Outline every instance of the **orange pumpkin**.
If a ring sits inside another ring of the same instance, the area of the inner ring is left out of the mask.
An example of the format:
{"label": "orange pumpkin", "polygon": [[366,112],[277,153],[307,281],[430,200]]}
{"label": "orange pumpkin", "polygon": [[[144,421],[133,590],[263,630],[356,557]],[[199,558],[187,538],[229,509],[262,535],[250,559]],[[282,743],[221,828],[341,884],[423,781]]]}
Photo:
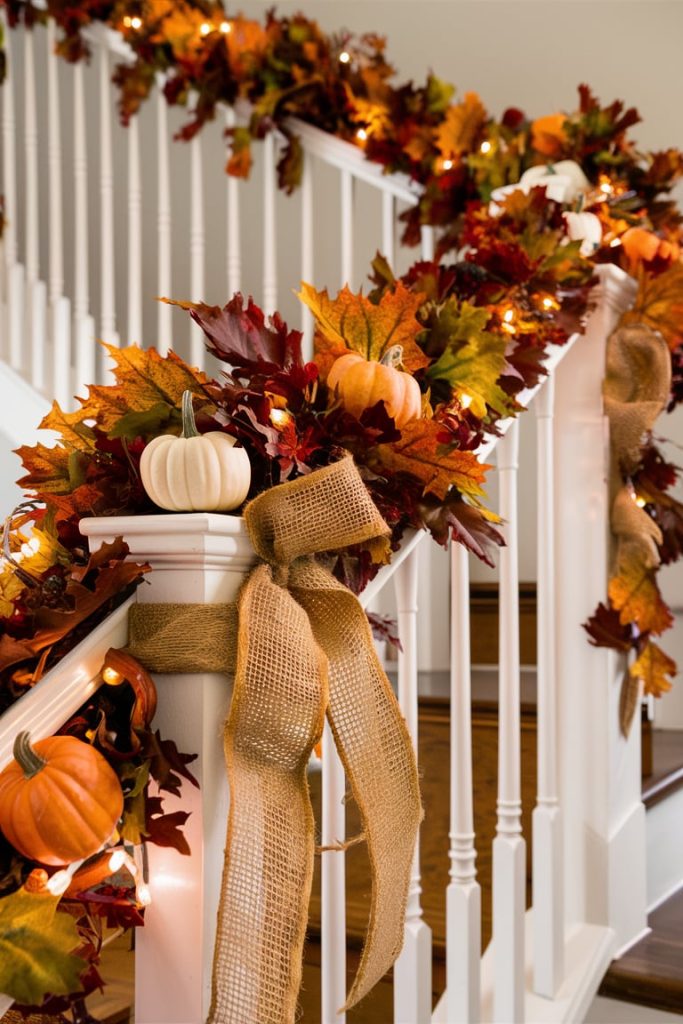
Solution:
{"label": "orange pumpkin", "polygon": [[116,774],[101,754],[88,744],[70,736],[58,736],[41,740],[31,746],[29,733],[23,732],[17,735],[14,745],[14,760],[0,774],[0,827],[10,843],[26,857],[44,864],[60,866],[88,857],[98,851],[114,830],[123,810],[123,794]]}
{"label": "orange pumpkin", "polygon": [[636,274],[642,262],[649,262],[657,258],[665,262],[673,262],[679,259],[680,249],[677,243],[661,238],[653,232],[639,227],[631,227],[620,237],[627,260],[627,269],[631,274]]}
{"label": "orange pumpkin", "polygon": [[411,420],[420,418],[422,410],[422,400],[419,385],[412,375],[396,368],[402,357],[402,346],[392,346],[380,362],[367,360],[357,353],[348,353],[335,360],[329,373],[327,383],[331,391],[336,392],[344,407],[359,419],[364,410],[382,400],[388,413],[394,420],[399,429]]}

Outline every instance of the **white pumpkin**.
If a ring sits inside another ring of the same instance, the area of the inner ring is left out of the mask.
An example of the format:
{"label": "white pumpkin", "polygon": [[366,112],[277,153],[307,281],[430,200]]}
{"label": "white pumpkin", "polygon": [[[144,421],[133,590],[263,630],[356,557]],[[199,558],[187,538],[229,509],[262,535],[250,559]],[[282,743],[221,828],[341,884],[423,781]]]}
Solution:
{"label": "white pumpkin", "polygon": [[235,446],[235,439],[224,433],[215,431],[200,435],[196,428],[192,406],[192,392],[185,390],[182,400],[182,418],[183,428],[181,436],[163,435],[154,438],[143,451],[140,463],[141,477],[144,489],[153,502],[161,508],[172,511],[228,511],[239,506],[247,496],[251,479],[251,468],[249,458],[244,448]]}
{"label": "white pumpkin", "polygon": [[602,240],[602,225],[600,220],[596,215],[589,212],[578,213],[574,212],[565,212],[563,216],[565,220],[569,237],[573,241],[580,240],[582,244],[580,250],[582,255],[590,256],[600,247]]}
{"label": "white pumpkin", "polygon": [[508,195],[517,190],[527,193],[534,187],[545,186],[547,197],[561,203],[573,203],[580,194],[587,192],[590,188],[590,183],[578,163],[571,160],[564,160],[551,164],[544,164],[532,167],[525,171],[518,183],[500,187],[492,192],[489,212],[496,216],[500,211],[500,205]]}

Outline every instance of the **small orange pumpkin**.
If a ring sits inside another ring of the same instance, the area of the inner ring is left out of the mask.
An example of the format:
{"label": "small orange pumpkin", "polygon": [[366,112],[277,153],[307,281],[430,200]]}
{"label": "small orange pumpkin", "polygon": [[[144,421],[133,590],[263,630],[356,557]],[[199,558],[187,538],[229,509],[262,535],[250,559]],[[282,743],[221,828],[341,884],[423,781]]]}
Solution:
{"label": "small orange pumpkin", "polygon": [[0,774],[0,827],[10,843],[26,857],[47,865],[61,866],[93,855],[112,834],[123,810],[123,794],[116,774],[101,754],[88,744],[70,736],[57,736],[41,740],[31,745],[29,732],[17,734],[14,745],[14,760]]}
{"label": "small orange pumpkin", "polygon": [[419,385],[412,375],[398,369],[402,355],[402,347],[397,345],[388,350],[381,362],[367,360],[357,353],[348,353],[335,360],[329,373],[327,383],[332,392],[336,391],[344,407],[359,419],[364,410],[382,400],[388,413],[394,420],[399,429],[411,420],[420,418],[422,410],[422,400]]}

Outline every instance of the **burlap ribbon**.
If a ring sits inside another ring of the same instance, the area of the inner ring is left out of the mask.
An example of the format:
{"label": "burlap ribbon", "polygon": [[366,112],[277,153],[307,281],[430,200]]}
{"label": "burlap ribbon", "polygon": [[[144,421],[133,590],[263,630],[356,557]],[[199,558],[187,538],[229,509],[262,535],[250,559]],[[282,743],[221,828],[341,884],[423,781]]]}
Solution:
{"label": "burlap ribbon", "polygon": [[[641,447],[643,439],[667,404],[671,387],[671,359],[668,347],[662,335],[646,325],[635,324],[621,327],[614,331],[608,340],[605,379],[603,387],[604,403],[610,426],[611,462],[610,494],[611,504],[611,529],[616,542],[613,560],[613,574],[619,573],[623,567],[635,562],[647,569],[656,568],[660,562],[658,546],[663,540],[658,526],[646,512],[635,503],[632,488],[623,481],[637,470],[641,457]],[[639,681],[626,671],[622,687],[620,702],[620,725],[624,735],[628,735],[638,702]]]}
{"label": "burlap ribbon", "polygon": [[[371,866],[371,909],[365,946],[346,1006],[358,1002],[392,965],[401,948],[411,862],[422,812],[412,744],[391,687],[376,657],[366,616],[355,596],[312,556],[386,535],[388,531],[351,460],[347,459],[259,495],[244,511],[248,532],[260,561],[244,583],[239,597],[234,692],[224,737],[231,801],[214,961],[213,990],[209,1024],[291,1024],[295,1017],[314,858],[314,822],[306,778],[307,763],[327,717],[360,813]],[[174,612],[140,604],[132,621],[130,650],[152,670],[169,671],[163,635],[175,641],[176,672],[206,664],[207,643],[191,620],[202,608],[179,606],[174,615],[184,617],[183,635],[173,628]],[[230,606],[210,606],[205,619],[215,634],[230,624]],[[231,659],[230,644],[222,644],[223,671]]]}

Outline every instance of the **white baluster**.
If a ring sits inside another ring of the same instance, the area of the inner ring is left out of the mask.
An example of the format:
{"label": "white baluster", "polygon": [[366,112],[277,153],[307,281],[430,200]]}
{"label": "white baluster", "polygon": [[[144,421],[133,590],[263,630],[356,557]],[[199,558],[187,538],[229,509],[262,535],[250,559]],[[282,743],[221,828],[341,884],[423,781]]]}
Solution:
{"label": "white baluster", "polygon": [[119,345],[119,339],[116,329],[114,237],[114,210],[111,109],[111,90],[109,60],[109,53],[105,42],[99,46],[99,87],[100,157],[100,244],[101,336],[103,340],[112,345]]}
{"label": "white baluster", "polygon": [[[196,135],[190,142],[191,172],[190,178],[191,202],[190,252],[191,268],[191,291],[192,301],[204,301],[206,297],[205,292],[205,240],[203,162],[200,136]],[[205,359],[204,334],[195,321],[190,322],[190,360],[193,365],[203,369]]]}
{"label": "white baluster", "polygon": [[352,175],[349,171],[343,170],[340,173],[341,197],[341,284],[352,287],[353,272],[354,240],[354,180]]}
{"label": "white baluster", "polygon": [[2,11],[3,38],[7,59],[7,74],[1,90],[3,119],[2,132],[2,149],[4,208],[5,222],[3,236],[4,260],[3,286],[4,314],[5,319],[2,325],[2,355],[8,357],[13,366],[19,365],[23,333],[24,294],[23,285],[23,267],[17,264],[17,231],[16,222],[18,213],[16,179],[16,128],[14,86],[14,63],[12,49],[11,34],[7,26],[7,17]]}
{"label": "white baluster", "polygon": [[450,642],[451,674],[450,718],[450,881],[447,890],[447,1024],[475,1024],[480,1018],[481,892],[476,880],[473,805],[473,764],[472,760],[469,562],[467,552],[463,545],[453,542],[451,546],[451,635]]}
{"label": "white baluster", "polygon": [[48,84],[47,96],[48,104],[48,173],[49,201],[49,299],[51,307],[64,293],[64,260],[62,171],[61,120],[58,69],[58,58],[55,52],[56,32],[54,20],[48,19],[47,26],[47,43],[48,49],[47,62]]}
{"label": "white baluster", "polygon": [[[432,931],[423,919],[420,899],[421,887],[419,842],[418,838],[413,859],[406,912],[404,944],[394,968],[394,1024],[428,1024],[431,1020],[432,980]],[[394,575],[399,635],[403,649],[398,655],[398,694],[399,702],[417,757],[418,735],[417,601],[418,579],[418,552],[416,548],[397,568]]]}
{"label": "white baluster", "polygon": [[34,388],[43,391],[46,385],[46,369],[45,362],[47,342],[47,287],[44,281],[38,279],[27,292],[27,300],[30,304],[28,319],[30,326],[31,363],[31,382]]}
{"label": "white baluster", "polygon": [[495,973],[493,1019],[500,1024],[524,1021],[524,932],[526,867],[525,858],[525,843],[521,833],[519,599],[517,533],[518,423],[514,422],[499,444],[497,454],[500,485],[500,513],[506,525],[506,544],[500,556],[499,704],[497,829],[493,847],[493,935],[495,958]]}
{"label": "white baluster", "polygon": [[139,116],[133,116],[127,130],[128,146],[128,334],[127,343],[142,345],[143,341],[142,334],[142,193],[140,161]]}
{"label": "white baluster", "polygon": [[537,540],[538,546],[537,617],[537,705],[538,717],[537,740],[537,804],[533,813],[533,902],[534,990],[540,995],[553,998],[563,978],[564,966],[564,925],[562,825],[558,796],[558,759],[556,705],[557,696],[555,623],[556,619],[554,546],[554,489],[553,432],[554,378],[549,377],[536,399],[538,471]]}
{"label": "white baluster", "polygon": [[24,330],[29,339],[29,345],[23,344],[21,353],[14,352],[14,366],[28,376],[30,362],[31,381],[42,379],[42,354],[44,342],[41,333],[45,326],[45,314],[43,308],[45,300],[43,287],[36,287],[40,278],[39,259],[38,163],[38,144],[35,71],[35,31],[24,30],[24,126],[25,160],[24,174],[25,188],[25,313]]}
{"label": "white baluster", "polygon": [[435,242],[434,233],[434,228],[430,226],[426,225],[421,227],[421,256],[424,261],[434,261]]}
{"label": "white baluster", "polygon": [[[172,297],[172,273],[170,179],[169,145],[167,104],[163,92],[163,77],[157,76],[157,102],[156,106],[157,122],[157,252],[158,265],[157,292],[159,297]],[[172,307],[165,303],[157,302],[157,331],[156,346],[161,354],[165,355],[173,347],[172,334]]]}
{"label": "white baluster", "polygon": [[[343,852],[328,851],[321,854],[321,1024],[344,1024],[347,1015],[336,1012],[344,1005],[346,997],[346,920],[345,897],[345,861]],[[345,836],[345,775],[343,766],[337,753],[329,723],[325,722],[322,746],[322,817],[321,834],[323,846],[344,842]]]}
{"label": "white baluster", "polygon": [[[240,185],[238,179],[233,176],[227,176],[227,272],[228,296],[231,297],[241,289],[242,268],[241,263],[241,244],[239,191]],[[232,129],[235,125],[235,110],[229,106],[226,110],[226,126]]]}
{"label": "white baluster", "polygon": [[273,313],[277,308],[277,248],[275,206],[276,180],[276,158],[274,133],[270,132],[264,140],[264,209],[263,274],[263,307],[266,313]]}
{"label": "white baluster", "polygon": [[25,189],[25,260],[27,289],[30,293],[31,287],[39,278],[39,237],[38,214],[38,145],[35,78],[34,31],[24,30],[24,119],[25,165],[24,173]]}
{"label": "white baluster", "polygon": [[17,262],[17,229],[16,225],[17,213],[16,162],[16,126],[14,88],[14,78],[15,68],[12,50],[12,34],[8,28],[6,14],[1,11],[4,46],[7,60],[6,77],[1,89],[2,99],[3,185],[4,211],[6,221],[3,232],[3,245],[6,266],[8,270]]}
{"label": "white baluster", "polygon": [[[305,153],[301,186],[301,221],[302,255],[301,273],[302,281],[311,284],[313,277],[314,238],[313,225],[313,156]],[[313,337],[314,323],[312,314],[307,306],[303,306],[302,315],[303,349],[305,359],[311,359],[313,354]]]}
{"label": "white baluster", "polygon": [[[75,343],[76,385],[79,388],[94,382],[95,351],[90,352],[87,346],[89,310],[88,191],[87,150],[85,110],[84,72],[82,63],[76,63],[73,68],[74,102],[74,209],[75,213],[74,236],[74,256],[75,262],[73,316],[73,335]],[[59,371],[55,365],[55,374]]]}
{"label": "white baluster", "polygon": [[[54,397],[63,409],[68,409],[71,401],[71,333],[72,329],[71,310],[71,305],[67,297],[61,296],[52,305],[51,310],[52,320],[53,374],[52,386]],[[93,318],[88,317],[80,323],[85,324]],[[94,351],[94,330],[92,343]]]}
{"label": "white baluster", "polygon": [[395,200],[393,195],[387,191],[382,191],[382,252],[390,266],[393,268],[395,257]]}

